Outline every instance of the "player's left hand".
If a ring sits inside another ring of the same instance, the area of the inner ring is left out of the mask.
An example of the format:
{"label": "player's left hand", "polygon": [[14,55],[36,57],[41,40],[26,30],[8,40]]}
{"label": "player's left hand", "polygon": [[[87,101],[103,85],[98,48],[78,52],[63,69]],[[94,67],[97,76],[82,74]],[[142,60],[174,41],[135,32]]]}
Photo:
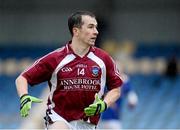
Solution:
{"label": "player's left hand", "polygon": [[104,101],[100,99],[97,93],[95,95],[95,103],[92,104],[85,108],[84,111],[87,117],[88,116],[93,116],[99,114],[103,112],[107,109],[107,105]]}

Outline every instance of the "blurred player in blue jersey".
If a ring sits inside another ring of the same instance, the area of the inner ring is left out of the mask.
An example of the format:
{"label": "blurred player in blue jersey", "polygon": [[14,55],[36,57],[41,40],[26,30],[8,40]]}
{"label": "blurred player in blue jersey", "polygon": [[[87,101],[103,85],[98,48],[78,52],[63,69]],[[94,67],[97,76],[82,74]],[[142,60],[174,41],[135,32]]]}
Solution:
{"label": "blurred player in blue jersey", "polygon": [[119,130],[117,129],[122,129],[121,121],[122,115],[121,111],[123,103],[124,98],[127,98],[128,106],[128,107],[133,108],[137,105],[138,99],[137,95],[134,90],[133,90],[128,77],[127,75],[123,74],[122,77],[124,84],[122,87],[122,90],[121,97],[112,105],[103,113],[102,114],[100,123],[98,128],[103,129],[114,129]]}

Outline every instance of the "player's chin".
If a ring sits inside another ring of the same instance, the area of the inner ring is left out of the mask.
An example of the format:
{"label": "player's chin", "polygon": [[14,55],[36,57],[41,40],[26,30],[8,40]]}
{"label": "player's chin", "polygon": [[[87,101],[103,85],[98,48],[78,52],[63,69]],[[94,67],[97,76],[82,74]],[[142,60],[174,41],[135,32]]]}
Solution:
{"label": "player's chin", "polygon": [[89,42],[90,47],[91,46],[94,46],[95,45],[95,41],[93,41]]}

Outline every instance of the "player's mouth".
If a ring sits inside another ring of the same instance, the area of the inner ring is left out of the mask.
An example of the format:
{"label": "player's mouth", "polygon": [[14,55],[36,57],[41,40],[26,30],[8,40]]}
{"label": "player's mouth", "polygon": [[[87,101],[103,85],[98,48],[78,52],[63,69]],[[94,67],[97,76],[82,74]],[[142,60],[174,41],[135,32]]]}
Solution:
{"label": "player's mouth", "polygon": [[92,37],[91,40],[95,42],[97,37]]}

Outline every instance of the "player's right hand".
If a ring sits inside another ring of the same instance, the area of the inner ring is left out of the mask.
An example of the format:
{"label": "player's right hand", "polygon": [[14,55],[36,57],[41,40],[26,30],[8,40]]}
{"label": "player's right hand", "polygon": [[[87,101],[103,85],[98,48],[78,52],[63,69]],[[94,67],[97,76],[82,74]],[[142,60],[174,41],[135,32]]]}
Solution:
{"label": "player's right hand", "polygon": [[31,96],[27,94],[25,94],[21,96],[20,99],[20,104],[21,102],[20,107],[20,113],[22,117],[27,117],[29,114],[29,112],[31,108],[32,102],[36,103],[40,103],[43,101],[41,99]]}

